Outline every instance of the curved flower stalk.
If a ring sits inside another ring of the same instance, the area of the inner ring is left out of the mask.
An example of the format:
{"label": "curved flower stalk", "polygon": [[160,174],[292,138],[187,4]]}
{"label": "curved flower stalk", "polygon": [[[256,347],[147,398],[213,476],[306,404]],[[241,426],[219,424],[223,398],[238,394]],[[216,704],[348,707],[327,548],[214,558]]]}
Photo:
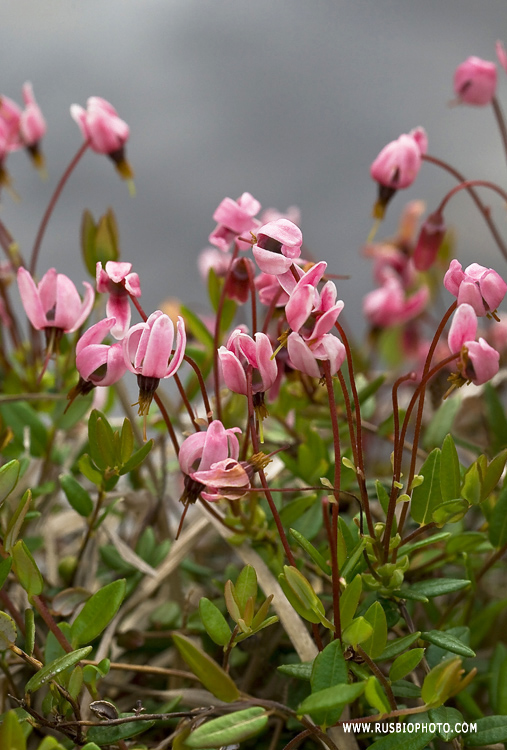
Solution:
{"label": "curved flower stalk", "polygon": [[240,235],[250,233],[260,226],[260,222],[254,218],[261,208],[261,204],[249,193],[245,192],[236,200],[227,197],[222,200],[213,215],[213,219],[217,222],[217,226],[209,236],[209,242],[223,252],[227,252],[236,239],[239,250],[247,250],[251,243],[238,240]]}
{"label": "curved flower stalk", "polygon": [[459,306],[466,302],[472,306],[477,316],[490,316],[495,317],[496,309],[501,303],[507,290],[507,284],[495,270],[476,263],[471,264],[463,271],[461,263],[453,258],[444,277],[444,286],[457,300]]}
{"label": "curved flower stalk", "polygon": [[383,219],[387,205],[398,190],[409,187],[415,181],[422,163],[422,156],[427,150],[427,136],[425,130],[421,127],[417,127],[407,134],[403,134],[396,140],[391,142],[384,147],[371,165],[370,172],[372,178],[377,182],[379,187],[378,198],[373,210],[373,214],[376,219]]}
{"label": "curved flower stalk", "polygon": [[70,109],[71,115],[78,125],[85,140],[96,153],[108,155],[114,163],[118,172],[123,179],[132,180],[133,172],[125,156],[125,145],[128,140],[130,132],[129,127],[118,115],[113,106],[103,98],[94,96],[88,99],[86,111],[81,105],[73,104]]}
{"label": "curved flower stalk", "polygon": [[108,318],[114,318],[115,322],[110,333],[117,339],[123,339],[130,325],[131,314],[129,294],[137,298],[141,296],[141,290],[138,273],[131,273],[132,264],[127,262],[107,261],[104,269],[99,261],[96,266],[96,279],[97,293],[110,293],[106,306],[106,311]]}
{"label": "curved flower stalk", "polygon": [[146,321],[135,325],[130,328],[122,342],[124,360],[127,368],[137,375],[139,390],[139,406],[138,415],[147,417],[152,399],[161,379],[168,378],[176,373],[184,357],[186,344],[186,335],[183,318],[178,317],[176,338],[172,320],[159,310],[151,314]]}

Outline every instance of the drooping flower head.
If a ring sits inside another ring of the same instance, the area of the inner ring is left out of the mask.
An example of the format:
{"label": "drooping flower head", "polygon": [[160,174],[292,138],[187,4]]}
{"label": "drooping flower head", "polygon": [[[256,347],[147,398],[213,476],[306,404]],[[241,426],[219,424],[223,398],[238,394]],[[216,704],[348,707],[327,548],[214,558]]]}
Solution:
{"label": "drooping flower head", "polygon": [[129,327],[131,316],[129,294],[137,298],[141,296],[141,291],[138,273],[131,273],[132,264],[127,262],[107,261],[104,269],[99,261],[96,265],[96,284],[98,293],[110,293],[106,306],[106,313],[109,318],[115,318],[116,322],[112,327],[111,334],[117,339],[122,340]]}
{"label": "drooping flower head", "polygon": [[22,91],[25,104],[25,107],[21,114],[19,122],[19,135],[23,144],[26,148],[36,167],[41,170],[44,166],[44,158],[40,149],[40,142],[47,130],[47,125],[40,108],[35,99],[31,82],[26,82],[23,86]]}
{"label": "drooping flower head", "polygon": [[287,349],[290,363],[293,368],[315,378],[319,378],[323,375],[319,362],[329,361],[331,376],[337,373],[346,358],[346,349],[342,342],[331,333],[327,333],[315,340],[305,340],[299,333],[291,332],[287,339]]}
{"label": "drooping flower head", "polygon": [[495,95],[497,82],[497,74],[496,65],[492,62],[488,61],[472,56],[459,65],[454,74],[454,90],[457,96],[458,102],[476,106],[483,106],[489,104]]}
{"label": "drooping flower head", "polygon": [[427,150],[427,136],[425,130],[421,127],[417,127],[407,134],[403,134],[396,140],[391,142],[384,147],[371,165],[370,174],[379,186],[378,198],[373,213],[375,218],[382,219],[385,213],[385,209],[397,190],[409,187],[417,177],[422,161],[422,156]]}
{"label": "drooping flower head", "polygon": [[421,228],[417,243],[414,250],[413,261],[415,268],[420,271],[425,271],[429,269],[435,261],[446,232],[446,228],[443,216],[441,212],[435,211],[427,217]]}
{"label": "drooping flower head", "polygon": [[376,328],[384,328],[403,324],[413,319],[423,311],[429,299],[429,289],[425,284],[408,297],[400,280],[394,276],[386,279],[382,286],[367,294],[363,301],[363,313],[372,326]]}
{"label": "drooping flower head", "polygon": [[251,243],[238,240],[240,236],[248,237],[249,233],[255,230],[261,223],[254,218],[262,206],[250,193],[245,192],[236,200],[227,197],[223,199],[213,214],[213,218],[218,224],[209,236],[209,242],[223,252],[227,252],[235,240],[240,250],[247,250]]}
{"label": "drooping flower head", "polygon": [[255,243],[253,247],[253,255],[261,271],[269,274],[278,275],[284,273],[289,270],[294,260],[300,257],[303,240],[302,233],[298,226],[289,220],[282,218],[269,222],[258,229],[255,233]]}
{"label": "drooping flower head", "polygon": [[125,146],[130,134],[129,126],[120,118],[112,105],[101,97],[90,97],[87,101],[87,110],[83,109],[80,105],[74,104],[70,107],[71,115],[78,125],[85,140],[89,142],[90,146],[96,153],[108,155],[114,162],[117,170],[122,178],[130,180],[133,178],[133,172],[125,156]]}
{"label": "drooping flower head", "polygon": [[176,337],[173,323],[169,316],[158,310],[151,314],[146,322],[139,323],[130,328],[123,340],[123,354],[126,366],[129,370],[137,375],[139,390],[139,416],[146,416],[155,392],[159,384],[160,379],[168,378],[175,374],[181,363],[185,354],[186,336],[183,318],[178,317]]}
{"label": "drooping flower head", "polygon": [[448,343],[450,351],[454,354],[459,352],[460,356],[457,363],[458,373],[452,375],[449,379],[452,384],[451,389],[459,387],[465,383],[472,383],[480,385],[490,380],[499,371],[499,353],[482,338],[475,342],[478,324],[476,312],[470,304],[464,303],[459,305],[453,317],[448,336]]}
{"label": "drooping flower head", "polygon": [[471,264],[463,270],[460,262],[453,258],[444,277],[444,286],[451,294],[457,298],[458,305],[465,303],[470,304],[478,317],[490,315],[494,317],[496,310],[502,301],[507,290],[507,284],[495,270],[476,263]]}

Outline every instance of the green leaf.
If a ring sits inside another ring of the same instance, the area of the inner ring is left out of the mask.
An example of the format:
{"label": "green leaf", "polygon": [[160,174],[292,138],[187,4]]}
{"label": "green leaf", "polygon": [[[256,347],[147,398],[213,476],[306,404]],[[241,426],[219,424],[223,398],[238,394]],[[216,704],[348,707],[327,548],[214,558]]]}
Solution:
{"label": "green leaf", "polygon": [[364,691],[367,682],[359,682],[351,684],[341,684],[313,693],[309,696],[298,706],[297,711],[298,715],[310,714],[313,718],[314,714],[318,716],[324,713],[328,716],[328,712],[342,711],[344,706],[356,700]]}
{"label": "green leaf", "polygon": [[120,438],[120,453],[121,463],[124,464],[130,459],[134,446],[134,435],[132,426],[128,418],[125,418],[122,426]]}
{"label": "green leaf", "polygon": [[475,723],[477,728],[476,732],[468,734],[463,736],[465,746],[474,747],[489,745],[494,745],[498,743],[503,743],[507,742],[507,716],[490,716],[478,719]]}
{"label": "green leaf", "polygon": [[467,646],[462,643],[459,639],[443,631],[433,630],[431,631],[423,631],[421,634],[421,638],[426,641],[446,650],[463,656],[472,658],[476,656],[475,652]]}
{"label": "green leaf", "polygon": [[487,499],[491,493],[496,487],[500,479],[507,460],[507,449],[506,449],[492,459],[483,475],[482,479],[481,502]]}
{"label": "green leaf", "polygon": [[496,713],[507,715],[507,649],[503,643],[497,643],[490,661],[489,670],[489,700],[492,710]]}
{"label": "green leaf", "polygon": [[507,485],[501,492],[497,502],[494,507],[489,520],[488,531],[489,539],[492,545],[497,548],[504,546],[507,542]]}
{"label": "green leaf", "polygon": [[195,313],[189,308],[182,305],[180,308],[180,312],[185,322],[185,327],[188,332],[209,350],[213,348],[213,336],[205,325]]}
{"label": "green leaf", "polygon": [[448,501],[459,497],[461,484],[460,467],[458,455],[454,441],[449,433],[445,438],[442,445],[441,456],[440,487],[443,501]]}
{"label": "green leaf", "polygon": [[86,603],[72,625],[71,630],[71,641],[73,646],[78,646],[93,640],[102,633],[117,612],[124,598],[126,589],[126,579],[119,579],[98,590]]}
{"label": "green leaf", "polygon": [[154,440],[150,439],[140,448],[134,453],[131,457],[122,467],[120,471],[120,475],[124,475],[138,467],[144,460],[148,454],[151,450],[154,444]]}
{"label": "green leaf", "polygon": [[13,566],[15,574],[22,588],[27,592],[29,596],[39,595],[42,593],[44,585],[42,576],[38,568],[32,555],[23,541],[19,540],[12,549]]}
{"label": "green leaf", "polygon": [[461,496],[471,504],[476,505],[480,504],[482,491],[481,486],[481,477],[477,460],[476,462],[472,463],[466,472],[461,490]]}
{"label": "green leaf", "polygon": [[397,656],[419,639],[421,632],[417,631],[401,638],[397,638],[393,641],[389,641],[381,655],[377,657],[377,661],[385,661],[390,660]]}
{"label": "green leaf", "polygon": [[385,613],[380,603],[376,600],[369,608],[364,615],[364,619],[369,622],[373,629],[372,636],[361,644],[363,649],[373,660],[381,655],[387,642],[387,623]]}
{"label": "green leaf", "polygon": [[26,742],[23,730],[14,711],[9,711],[4,715],[0,730],[0,747],[6,750],[26,750]]}
{"label": "green leaf", "polygon": [[353,572],[359,560],[362,556],[366,543],[366,539],[363,537],[358,543],[352,552],[346,563],[343,567],[341,571],[341,577],[342,577],[349,582],[349,578]]}
{"label": "green leaf", "polygon": [[310,508],[316,503],[318,496],[316,493],[307,493],[306,495],[296,499],[284,505],[280,512],[280,519],[284,527],[291,526]]}
{"label": "green leaf", "polygon": [[96,743],[92,742],[87,742],[82,748],[82,750],[100,750],[99,746]]}
{"label": "green leaf", "polygon": [[447,434],[451,432],[455,417],[459,410],[461,405],[462,397],[460,393],[455,393],[452,398],[447,399],[440,404],[424,433],[423,446],[427,451],[437,445],[441,445]]}
{"label": "green leaf", "polygon": [[7,613],[0,611],[0,650],[2,651],[10,645],[14,643],[17,637],[17,630],[15,622]]}
{"label": "green leaf", "polygon": [[313,662],[313,667],[311,677],[311,685],[312,693],[315,693],[338,684],[347,683],[348,677],[348,669],[342,651],[341,642],[337,639],[330,642],[317,656]]}
{"label": "green leaf", "polygon": [[241,617],[242,614],[239,608],[234,585],[231,580],[227,580],[225,584],[224,589],[224,596],[227,610],[234,622],[238,623],[238,621]]}
{"label": "green leaf", "polygon": [[78,697],[82,688],[83,682],[83,668],[78,664],[73,670],[69,678],[67,688],[70,695],[76,700]]}
{"label": "green leaf", "polygon": [[257,595],[257,578],[255,570],[251,565],[246,565],[239,574],[235,584],[235,591],[237,602],[242,616],[244,613],[247,602],[251,597],[255,603]]}
{"label": "green leaf", "polygon": [[454,499],[456,500],[446,501],[433,511],[432,516],[433,521],[440,527],[448,523],[455,523],[461,520],[466,514],[470,508],[468,501],[464,499]]}
{"label": "green leaf", "polygon": [[26,515],[29,509],[32,498],[32,494],[30,489],[27,489],[17,506],[15,511],[10,519],[8,524],[4,542],[5,551],[10,552],[17,540]]}
{"label": "green leaf", "polygon": [[442,497],[440,487],[440,450],[436,447],[428,456],[420,470],[419,473],[424,476],[424,482],[413,490],[410,511],[412,517],[420,526],[431,522],[433,511],[442,503]]}
{"label": "green leaf", "polygon": [[20,468],[20,464],[18,460],[12,460],[0,467],[0,506],[16,486],[19,478]]}
{"label": "green leaf", "polygon": [[192,748],[216,748],[241,742],[257,735],[266,727],[268,720],[268,715],[262,707],[253,707],[231,713],[206,722],[193,731],[185,740],[185,745]]}
{"label": "green leaf", "polygon": [[368,640],[373,634],[373,626],[363,617],[357,617],[348,625],[343,632],[342,635],[344,642],[350,644],[355,648],[358,645]]}
{"label": "green leaf", "polygon": [[81,223],[80,240],[82,256],[86,268],[90,275],[95,279],[96,275],[95,244],[96,226],[92,214],[87,208],[83,213]]}
{"label": "green leaf", "polygon": [[87,656],[92,650],[91,645],[83,648],[67,653],[46,665],[32,676],[26,685],[25,689],[28,694],[34,692],[68,668],[72,667]]}
{"label": "green leaf", "polygon": [[449,539],[446,545],[446,551],[448,555],[453,556],[457,554],[466,553],[476,550],[481,545],[486,544],[489,548],[490,546],[485,537],[484,532],[465,531],[461,533],[455,534]]}
{"label": "green leaf", "polygon": [[282,665],[277,668],[279,672],[290,677],[301,680],[310,680],[312,674],[314,661],[311,661],[298,664],[288,664]]}
{"label": "green leaf", "polygon": [[229,675],[204,652],[200,649],[189,639],[181,635],[175,633],[172,637],[175,645],[180,654],[191,670],[201,682],[215,697],[228,703],[238,700],[240,696],[239,690]]}
{"label": "green leaf", "polygon": [[406,652],[397,657],[390,668],[389,675],[389,679],[393,682],[403,678],[417,667],[424,655],[424,648],[417,648]]}
{"label": "green leaf", "polygon": [[470,586],[470,581],[465,579],[440,578],[438,579],[431,579],[414,583],[410,587],[410,592],[429,598],[431,598],[459,591]]}
{"label": "green leaf", "polygon": [[102,461],[105,463],[105,467],[111,468],[116,466],[118,462],[115,451],[115,447],[114,434],[112,429],[105,417],[97,418],[95,427],[96,431],[97,447],[100,452]]}
{"label": "green leaf", "polygon": [[231,636],[231,631],[224,617],[218,608],[209,599],[202,597],[199,603],[199,611],[201,619],[206,630],[211,639],[218,645],[225,646],[229,643]]}
{"label": "green leaf", "polygon": [[320,600],[309,582],[301,572],[293,566],[284,565],[284,573],[285,579],[289,587],[300,602],[304,608],[314,613],[319,618],[318,621],[322,621],[321,619],[325,614],[324,608]]}
{"label": "green leaf", "polygon": [[80,515],[84,517],[90,516],[93,511],[93,502],[88,492],[70,475],[61,474],[59,478],[61,486],[71,507]]}
{"label": "green leaf", "polygon": [[97,409],[93,409],[88,419],[88,435],[90,455],[93,461],[100,470],[103,471],[109,466],[105,459],[99,446],[97,424],[99,419],[106,419]]}
{"label": "green leaf", "polygon": [[280,573],[278,580],[281,588],[287,599],[293,608],[303,619],[316,624],[320,622],[320,616],[311,609],[303,605],[300,598],[297,596],[289,585],[284,575]]}
{"label": "green leaf", "polygon": [[48,441],[48,436],[47,429],[37,412],[26,402],[14,402],[12,403],[5,403],[0,406],[0,414],[5,424],[8,424],[21,448],[24,444],[24,439],[25,433],[28,427],[30,439],[30,455],[37,457],[42,457],[45,455]]}
{"label": "green leaf", "polygon": [[365,698],[368,704],[380,713],[389,713],[391,709],[388,699],[379,681],[375,676],[371,676],[367,681],[365,691]]}
{"label": "green leaf", "polygon": [[503,448],[507,446],[507,420],[505,413],[504,406],[497,392],[490,383],[486,383],[484,390],[484,394],[486,405],[488,424],[490,431],[489,440],[492,453],[496,454]]}
{"label": "green leaf", "polygon": [[400,742],[400,735],[397,733],[392,733],[381,738],[369,746],[369,750],[400,750],[400,745],[405,750],[424,750],[436,734],[427,730],[403,734],[402,745]]}
{"label": "green leaf", "polygon": [[447,539],[451,536],[451,532],[440,532],[423,539],[421,539],[415,542],[402,545],[399,549],[399,555],[408,555],[417,550],[433,544],[437,544],[439,542]]}
{"label": "green leaf", "polygon": [[27,608],[25,611],[25,645],[24,650],[30,657],[33,653],[35,642],[35,633],[34,610],[31,608]]}
{"label": "green leaf", "polygon": [[317,549],[298,531],[292,528],[288,530],[290,534],[301,547],[324,573],[331,576],[331,568]]}
{"label": "green leaf", "polygon": [[11,556],[1,560],[0,563],[0,589],[2,588],[10,572],[12,565],[13,560]]}
{"label": "green leaf", "polygon": [[103,477],[101,472],[97,470],[97,469],[92,462],[90,456],[87,454],[83,454],[78,461],[78,465],[79,469],[83,475],[90,481],[98,487],[102,485],[103,481]]}
{"label": "green leaf", "polygon": [[437,708],[448,700],[458,686],[461,667],[461,660],[458,656],[438,663],[425,677],[421,690],[421,697],[426,705]]}
{"label": "green leaf", "polygon": [[461,724],[465,719],[459,710],[444,706],[442,706],[436,709],[431,709],[428,714],[431,722],[439,723],[442,725],[449,724],[450,728],[450,731],[445,731],[443,727],[437,731],[438,736],[446,742],[450,742],[453,739],[458,736],[459,732],[457,732],[455,728],[456,724]]}
{"label": "green leaf", "polygon": [[347,586],[340,597],[340,618],[342,630],[343,630],[351,623],[356,611],[362,592],[362,579],[359,573]]}
{"label": "green leaf", "polygon": [[[95,726],[88,729],[86,738],[100,746],[113,744],[140,734],[150,729],[156,723],[152,720],[137,720],[123,724],[110,726]],[[120,713],[118,718],[123,718],[136,715],[133,713]]]}

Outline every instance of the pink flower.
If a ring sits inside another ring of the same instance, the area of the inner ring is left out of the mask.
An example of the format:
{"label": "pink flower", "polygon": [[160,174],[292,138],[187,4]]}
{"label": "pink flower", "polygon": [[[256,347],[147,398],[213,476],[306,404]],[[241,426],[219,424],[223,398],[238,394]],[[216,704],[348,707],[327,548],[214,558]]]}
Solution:
{"label": "pink flower", "polygon": [[86,291],[82,302],[75,286],[71,280],[63,274],[58,274],[54,268],[49,269],[36,286],[28,271],[24,268],[19,268],[17,275],[18,284],[21,298],[27,316],[34,327],[39,330],[46,329],[59,329],[63,332],[70,333],[76,331],[84,322],[92,309],[94,301],[94,290],[88,282],[83,282]]}
{"label": "pink flower", "polygon": [[279,275],[289,270],[295,259],[299,258],[303,241],[301,230],[292,222],[286,219],[277,219],[261,227],[256,233],[256,242],[253,247],[253,254],[260,270],[268,274]]}
{"label": "pink flower", "polygon": [[482,106],[490,103],[495,95],[497,80],[497,76],[496,65],[492,62],[486,61],[476,57],[472,56],[457,67],[454,76],[454,90],[460,103],[464,103],[476,106]]}
{"label": "pink flower", "polygon": [[301,216],[300,209],[296,206],[290,206],[285,212],[281,212],[274,208],[268,207],[261,213],[260,220],[262,225],[269,223],[278,219],[286,219],[299,226],[301,225]]}
{"label": "pink flower", "polygon": [[317,340],[312,342],[305,341],[298,333],[293,332],[288,336],[287,343],[287,349],[291,365],[296,369],[312,377],[320,378],[322,374],[319,366],[318,361],[329,361],[332,376],[338,371],[346,358],[346,351],[342,342],[332,334],[329,333],[325,334]]}
{"label": "pink flower", "polygon": [[96,265],[96,284],[98,293],[110,293],[106,306],[106,311],[108,318],[115,318],[116,321],[111,330],[111,334],[117,339],[122,339],[125,335],[130,324],[131,314],[129,294],[137,298],[141,296],[141,291],[138,273],[131,273],[132,264],[127,262],[107,261],[104,270],[100,261]]}
{"label": "pink flower", "polygon": [[25,103],[25,107],[21,114],[19,124],[19,131],[23,144],[30,149],[34,149],[45,134],[47,129],[47,125],[40,109],[34,97],[32,84],[26,81],[22,90]]}
{"label": "pink flower", "polygon": [[503,44],[501,41],[496,41],[496,48],[497,58],[500,64],[507,73],[507,54]]}
{"label": "pink flower", "polygon": [[458,305],[467,303],[472,306],[479,317],[493,313],[501,303],[507,290],[507,284],[495,270],[487,268],[476,263],[471,264],[463,272],[461,264],[457,260],[453,259],[444,277],[444,286],[452,295],[457,297]]}
{"label": "pink flower", "polygon": [[[147,415],[151,401],[161,379],[170,377],[175,374],[181,363],[185,354],[186,336],[183,318],[178,317],[176,342],[175,339],[174,326],[170,318],[159,310],[151,314],[146,322],[139,323],[130,328],[123,340],[123,355],[127,368],[138,376],[138,382],[140,390],[139,405],[139,415]],[[174,342],[176,351],[172,351]]]}
{"label": "pink flower", "polygon": [[285,309],[288,324],[293,331],[298,332],[305,326],[303,337],[307,340],[319,339],[333,327],[344,305],[343,301],[336,302],[337,292],[335,284],[331,281],[327,281],[319,293],[317,287],[327,267],[326,262],[321,262],[314,265],[305,274],[298,268],[296,272],[302,274],[299,281],[293,285],[295,280],[290,271],[279,278],[281,284],[287,292],[291,288],[290,297]]}
{"label": "pink flower", "polygon": [[236,328],[230,336],[226,347],[222,346],[218,351],[225,383],[230,390],[244,395],[248,395],[246,369],[248,365],[254,369],[253,378],[253,390],[254,394],[266,392],[274,383],[277,376],[277,365],[273,355],[273,350],[268,336],[260,331],[255,334],[255,341],[247,334]]}
{"label": "pink flower", "polygon": [[12,100],[8,96],[0,96],[0,122],[2,126],[3,135],[7,144],[8,150],[13,150],[20,149],[23,145],[20,139],[19,130],[20,122],[22,113],[20,107]]}
{"label": "pink flower", "polygon": [[[227,197],[222,200],[213,215],[213,219],[217,222],[217,226],[209,236],[209,242],[224,252],[228,250],[234,241],[241,235],[247,236],[250,232],[255,230],[261,223],[253,217],[259,212],[261,205],[251,194],[245,192],[235,201]],[[245,250],[249,248],[251,243],[238,241],[239,250]]]}
{"label": "pink flower", "polygon": [[[80,393],[85,393],[95,386],[109,386],[119,381],[127,369],[124,361],[122,344],[118,343],[112,345],[102,344],[103,340],[111,331],[115,324],[115,318],[107,318],[91,326],[78,341],[76,347],[76,366],[82,381],[84,381],[79,390]],[[85,381],[88,387],[84,386]]]}
{"label": "pink flower", "polygon": [[110,103],[99,97],[90,97],[87,101],[87,109],[85,110],[79,105],[73,104],[70,109],[72,117],[77,123],[85,140],[89,141],[91,149],[100,154],[106,154],[112,158],[121,176],[126,179],[131,179],[133,175],[131,168],[125,158],[124,148],[130,134],[129,127],[118,115],[116,111]]}
{"label": "pink flower", "polygon": [[214,247],[213,248],[209,247],[200,252],[197,263],[199,272],[202,279],[205,283],[207,283],[210,270],[213,270],[218,277],[225,277],[230,265],[232,257],[231,253],[221,251]]}
{"label": "pink flower", "polygon": [[461,378],[460,384],[467,382],[472,382],[476,385],[480,385],[490,380],[499,371],[499,353],[494,349],[481,337],[476,343],[475,339],[478,323],[476,313],[471,305],[464,303],[457,308],[449,331],[448,340],[449,348],[453,354],[460,352],[460,356],[457,365]]}
{"label": "pink flower", "polygon": [[192,478],[204,486],[206,490],[200,493],[204,499],[214,501],[224,498],[233,500],[238,499],[246,494],[251,487],[250,482],[250,478],[244,465],[245,462],[239,462],[233,459],[225,459],[215,463],[207,470],[200,470],[193,473]]}
{"label": "pink flower", "polygon": [[[181,469],[185,476],[185,490],[184,499],[194,502],[205,489],[205,482],[200,481],[195,478],[195,472],[205,472],[224,461],[237,460],[239,456],[239,443],[235,433],[241,433],[241,429],[237,427],[226,429],[219,420],[213,420],[205,431],[194,433],[184,440],[181,446],[178,458]],[[207,493],[203,495],[204,499],[217,499],[215,492],[212,496]]]}
{"label": "pink flower", "polygon": [[429,298],[429,290],[427,286],[423,286],[411,296],[407,298],[401,282],[397,278],[393,277],[387,279],[382,286],[366,295],[363,302],[363,313],[373,327],[388,327],[402,324],[412,319],[421,313],[425,308]]}
{"label": "pink flower", "polygon": [[277,276],[261,272],[255,278],[255,286],[257,290],[261,304],[269,307],[276,298],[275,307],[284,307],[289,299],[289,296],[281,287]]}
{"label": "pink flower", "polygon": [[413,261],[415,268],[420,271],[425,271],[429,269],[435,261],[446,232],[446,227],[441,213],[437,211],[428,216],[422,226],[414,252]]}

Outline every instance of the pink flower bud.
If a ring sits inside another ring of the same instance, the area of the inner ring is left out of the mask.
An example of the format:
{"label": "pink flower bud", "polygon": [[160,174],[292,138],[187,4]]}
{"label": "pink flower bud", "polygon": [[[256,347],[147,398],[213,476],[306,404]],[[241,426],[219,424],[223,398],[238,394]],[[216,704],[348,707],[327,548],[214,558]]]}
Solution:
{"label": "pink flower bud", "polygon": [[279,275],[289,270],[294,260],[300,256],[303,239],[301,231],[297,225],[286,219],[277,219],[261,227],[256,233],[256,243],[253,247],[253,253],[260,270],[268,274]]}
{"label": "pink flower bud", "polygon": [[305,341],[298,333],[293,332],[288,336],[287,343],[287,347],[290,363],[294,368],[312,377],[320,378],[322,374],[319,361],[329,361],[332,376],[338,371],[346,358],[346,351],[344,345],[337,337],[332,334],[326,334],[316,341],[310,342]]}
{"label": "pink flower bud", "polygon": [[495,94],[497,81],[497,76],[496,65],[492,62],[486,61],[476,57],[472,56],[457,67],[454,76],[454,90],[458,98],[458,102],[476,106],[483,106],[490,103]]}
{"label": "pink flower bud", "polygon": [[472,306],[465,303],[458,306],[457,310],[455,311],[448,335],[448,341],[449,349],[453,354],[459,352],[466,342],[475,341],[478,324],[477,316]]}
{"label": "pink flower bud", "polygon": [[471,264],[463,272],[461,264],[457,260],[453,259],[444,277],[444,286],[452,294],[457,297],[458,306],[467,303],[472,306],[479,317],[494,313],[502,301],[507,290],[507,284],[496,271],[476,263]]}
{"label": "pink flower bud", "polygon": [[396,141],[392,141],[383,148],[372,164],[370,170],[371,177],[379,184],[379,196],[374,209],[374,216],[379,219],[383,218],[386,206],[397,190],[409,187],[417,177],[421,164],[421,155],[425,153],[427,148],[427,138],[426,133],[422,127],[418,127],[407,134],[402,134]]}
{"label": "pink flower bud", "polygon": [[366,295],[363,302],[363,311],[365,316],[374,327],[388,327],[402,324],[412,319],[421,313],[425,308],[429,298],[429,290],[427,286],[423,286],[411,296],[407,298],[401,283],[396,277],[386,279],[382,286]]}
{"label": "pink flower bud", "polygon": [[452,353],[461,353],[457,365],[461,378],[455,384],[461,385],[465,382],[471,382],[476,385],[480,385],[490,380],[499,371],[499,353],[482,338],[475,342],[478,324],[477,316],[471,304],[464,303],[459,305],[454,315],[448,335],[448,345]]}
{"label": "pink flower bud", "polygon": [[129,137],[129,126],[118,116],[116,111],[109,102],[99,97],[90,97],[87,101],[87,110],[74,103],[70,109],[71,115],[78,125],[85,140],[89,141],[91,149],[100,154],[106,154],[113,160],[120,175],[126,179],[130,179],[134,176],[125,156],[124,147]]}
{"label": "pink flower bud", "polygon": [[230,390],[244,395],[248,395],[246,369],[249,365],[254,369],[252,389],[254,393],[264,393],[273,385],[277,377],[278,368],[273,355],[273,350],[267,335],[258,331],[255,335],[255,342],[251,337],[244,333],[240,329],[236,329],[230,336],[226,347],[222,346],[218,351],[225,383]]}
{"label": "pink flower bud", "polygon": [[421,228],[418,240],[414,251],[413,260],[415,268],[420,271],[425,271],[429,269],[435,261],[446,231],[446,227],[441,212],[435,212],[428,216]]}
{"label": "pink flower bud", "polygon": [[21,114],[19,126],[21,139],[26,147],[30,148],[35,147],[45,134],[47,129],[47,125],[40,109],[34,97],[32,83],[26,82],[23,87],[23,96],[25,103],[25,108]]}

